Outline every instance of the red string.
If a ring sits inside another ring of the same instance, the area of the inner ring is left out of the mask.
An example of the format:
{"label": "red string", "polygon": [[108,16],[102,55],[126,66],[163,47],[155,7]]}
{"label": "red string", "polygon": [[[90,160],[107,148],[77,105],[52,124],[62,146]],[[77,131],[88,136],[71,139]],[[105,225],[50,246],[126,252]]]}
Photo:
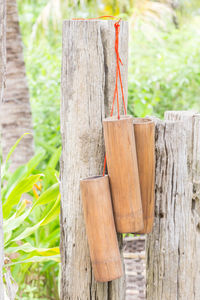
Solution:
{"label": "red string", "polygon": [[86,18],[88,19],[82,18],[74,18],[71,20],[95,20],[105,18],[112,18],[116,19],[116,17],[114,16],[108,15],[104,15],[106,16],[102,16],[93,18]]}
{"label": "red string", "polygon": [[[117,97],[117,105],[118,121],[120,118],[119,100],[118,87],[118,78],[119,78],[122,96],[123,104],[124,108],[124,112],[125,116],[127,114],[125,101],[124,96],[122,80],[121,76],[120,63],[123,65],[119,55],[119,42],[120,20],[119,20],[114,24],[115,28],[115,43],[116,61],[116,75],[115,88],[114,93],[112,106],[110,116],[114,116],[113,115],[115,100]],[[103,172],[103,176],[105,176],[106,164],[106,155],[105,155]]]}

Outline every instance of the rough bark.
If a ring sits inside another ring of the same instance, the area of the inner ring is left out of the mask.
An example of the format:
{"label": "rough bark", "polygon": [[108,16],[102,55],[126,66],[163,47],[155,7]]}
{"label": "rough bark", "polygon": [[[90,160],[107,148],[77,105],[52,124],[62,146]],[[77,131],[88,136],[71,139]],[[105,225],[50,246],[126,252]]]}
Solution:
{"label": "rough bark", "polygon": [[[0,112],[0,116],[2,129],[2,141],[3,157],[4,159],[12,146],[21,135],[26,132],[33,133],[31,110],[29,99],[29,92],[27,82],[23,53],[23,49],[21,35],[19,26],[18,15],[16,0],[7,0],[7,35],[6,39],[7,57],[7,76],[6,86],[3,104]],[[14,170],[20,165],[26,163],[32,156],[34,152],[33,149],[33,135],[27,135],[20,143],[16,151],[11,155],[12,162],[11,169]]]}
{"label": "rough bark", "polygon": [[200,299],[200,261],[199,257],[200,237],[200,232],[199,228],[200,220],[200,166],[199,162],[200,136],[200,116],[190,112],[166,112],[165,117],[166,121],[162,122],[158,121],[156,127],[156,199],[154,228],[152,234],[149,235],[147,241],[147,300],[184,300],[188,299],[195,300]]}
{"label": "rough bark", "polygon": [[[109,283],[99,283],[95,282],[92,272],[81,202],[79,180],[84,177],[103,174],[104,149],[102,123],[102,119],[109,115],[113,97],[115,85],[116,60],[114,47],[115,37],[114,21],[99,21],[65,21],[63,28],[63,48],[61,124],[62,143],[63,147],[61,163],[61,247],[62,270],[61,291],[61,299],[85,299],[111,300],[124,299],[124,278],[118,279]],[[124,64],[122,70],[122,78],[124,86],[125,98],[127,100],[127,87],[128,41],[128,26],[127,22],[121,22],[119,42],[119,53]]]}
{"label": "rough bark", "polygon": [[[2,106],[2,101],[4,89],[5,81],[6,61],[6,4],[5,0],[0,0],[0,111]],[[4,249],[3,230],[3,219],[2,208],[1,195],[0,197],[0,300],[4,300],[3,276],[4,255]],[[1,194],[1,161],[0,163],[0,196]]]}

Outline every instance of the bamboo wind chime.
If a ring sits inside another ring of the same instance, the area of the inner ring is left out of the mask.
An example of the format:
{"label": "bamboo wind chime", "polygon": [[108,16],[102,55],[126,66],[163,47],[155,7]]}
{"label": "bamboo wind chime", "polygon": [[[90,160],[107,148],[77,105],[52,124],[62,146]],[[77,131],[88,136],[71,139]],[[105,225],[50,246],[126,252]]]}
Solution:
{"label": "bamboo wind chime", "polygon": [[[119,42],[120,20],[115,23],[116,81],[111,112],[110,117],[103,120],[104,135],[106,155],[105,154],[103,176],[96,176],[83,179],[80,182],[80,188],[89,247],[93,270],[96,281],[104,282],[113,280],[122,276],[122,266],[116,232],[123,233],[147,233],[152,230],[154,209],[154,173],[155,169],[154,150],[154,123],[149,119],[138,119],[131,116],[127,115],[120,68],[120,64],[123,65],[119,55]],[[120,115],[119,106],[119,98],[118,83],[119,81],[122,96],[124,111],[124,115]],[[113,116],[115,102],[117,99],[117,115]],[[108,175],[105,175],[106,167],[107,163]]]}

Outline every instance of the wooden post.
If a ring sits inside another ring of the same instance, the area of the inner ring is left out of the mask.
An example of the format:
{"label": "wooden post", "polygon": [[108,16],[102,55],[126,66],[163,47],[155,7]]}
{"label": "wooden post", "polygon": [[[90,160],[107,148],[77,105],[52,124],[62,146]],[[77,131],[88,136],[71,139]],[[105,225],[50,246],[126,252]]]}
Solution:
{"label": "wooden post", "polygon": [[156,130],[156,195],[155,218],[153,233],[148,236],[147,243],[147,300],[159,300],[163,299],[172,300],[186,300],[184,299],[196,300],[200,299],[200,260],[199,256],[200,242],[200,146],[200,116],[190,112],[166,112],[164,122],[157,121]]}
{"label": "wooden post", "polygon": [[[5,0],[0,0],[0,109],[2,108],[1,107],[3,96],[5,82],[5,78],[6,58],[6,5]],[[3,275],[4,255],[4,250],[3,229],[3,216],[2,212],[1,191],[1,163],[0,166],[0,300],[4,300],[4,294],[3,279]]]}
{"label": "wooden post", "polygon": [[[115,85],[116,64],[116,60],[114,47],[115,43],[115,30],[114,25],[115,21],[104,21],[96,20],[78,21],[73,20],[69,21],[65,21],[63,27],[63,47],[61,125],[62,142],[63,148],[61,162],[61,250],[62,269],[61,290],[61,299],[94,299],[111,300],[124,299],[124,278],[118,279],[109,283],[99,283],[95,282],[92,271],[83,215],[82,203],[80,197],[80,179],[91,176],[101,175],[103,171],[104,148],[102,122],[103,118],[109,115],[111,108]],[[125,99],[127,99],[127,79],[128,73],[127,69],[128,59],[128,23],[123,21],[120,24],[119,49],[120,56],[123,62],[122,73],[122,78],[124,87]],[[122,103],[121,97],[119,102]]]}

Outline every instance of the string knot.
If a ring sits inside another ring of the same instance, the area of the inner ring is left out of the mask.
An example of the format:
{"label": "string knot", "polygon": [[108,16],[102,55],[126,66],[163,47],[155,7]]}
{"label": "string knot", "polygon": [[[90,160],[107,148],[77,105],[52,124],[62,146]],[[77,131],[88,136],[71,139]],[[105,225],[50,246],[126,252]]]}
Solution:
{"label": "string knot", "polygon": [[116,76],[115,89],[114,94],[112,107],[111,112],[111,117],[113,114],[115,100],[117,97],[117,103],[118,119],[120,119],[119,99],[118,88],[118,78],[119,78],[121,90],[122,97],[124,108],[124,112],[126,116],[126,106],[124,96],[122,81],[121,75],[120,64],[123,65],[119,55],[119,39],[120,23],[121,19],[120,19],[114,24],[115,30],[115,44],[116,62]]}
{"label": "string knot", "polygon": [[114,25],[116,30],[120,31],[119,30],[120,26],[119,22],[116,22]]}

